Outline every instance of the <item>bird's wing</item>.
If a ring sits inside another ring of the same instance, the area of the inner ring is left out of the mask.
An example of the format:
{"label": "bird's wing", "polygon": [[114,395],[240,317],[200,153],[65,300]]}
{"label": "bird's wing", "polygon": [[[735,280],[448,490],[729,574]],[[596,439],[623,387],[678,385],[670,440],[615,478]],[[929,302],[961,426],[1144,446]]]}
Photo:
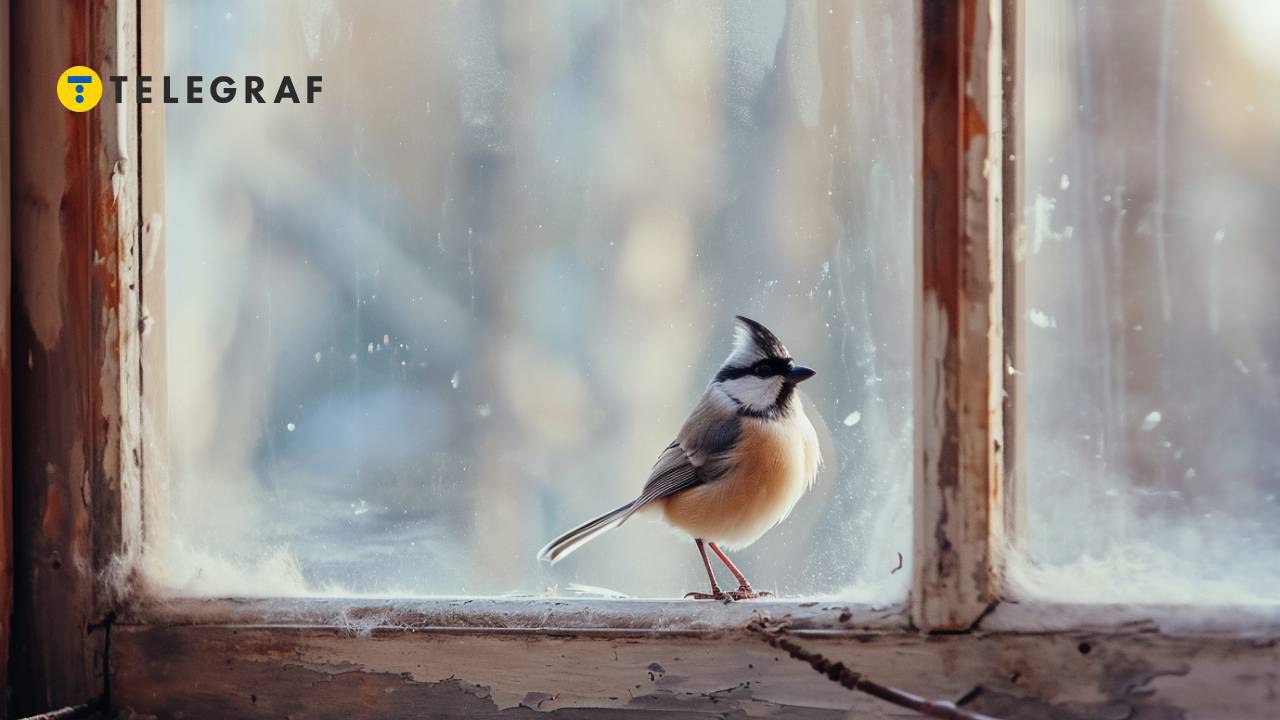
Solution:
{"label": "bird's wing", "polygon": [[657,461],[641,494],[632,507],[638,509],[655,500],[702,483],[698,468],[677,440],[667,447]]}
{"label": "bird's wing", "polygon": [[695,486],[716,480],[724,470],[723,460],[737,443],[739,432],[739,420],[733,412],[727,412],[705,397],[685,423],[675,441],[666,448],[657,460],[640,496],[631,506],[635,511],[656,500]]}

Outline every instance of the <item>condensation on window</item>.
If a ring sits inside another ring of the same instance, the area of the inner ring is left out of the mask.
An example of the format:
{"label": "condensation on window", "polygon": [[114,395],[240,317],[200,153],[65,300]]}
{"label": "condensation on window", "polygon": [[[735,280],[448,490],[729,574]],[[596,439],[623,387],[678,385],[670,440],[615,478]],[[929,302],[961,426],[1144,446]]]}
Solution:
{"label": "condensation on window", "polygon": [[1038,0],[1026,3],[1025,206],[1026,365],[1008,370],[1024,377],[1027,442],[1021,461],[1029,485],[1026,554],[1012,576],[1021,593],[1070,601],[1276,603],[1280,595],[1280,342],[1277,228],[1280,224],[1280,94],[1280,6],[1243,0],[1189,3],[1170,0],[1057,2]]}
{"label": "condensation on window", "polygon": [[168,73],[241,76],[324,75],[314,105],[179,104],[166,108],[167,383],[171,454],[169,526],[151,549],[153,580],[178,595],[608,595],[674,597],[706,586],[695,544],[648,520],[635,519],[552,568],[538,564],[535,551],[555,534],[633,498],[730,347],[734,313],[764,321],[818,376],[803,386],[827,462],[816,486],[782,525],[734,557],[759,588],[783,596],[827,596],[886,603],[904,599],[910,574],[916,34],[912,3],[644,2],[437,3],[318,0],[270,3],[224,0],[167,6],[165,47]]}

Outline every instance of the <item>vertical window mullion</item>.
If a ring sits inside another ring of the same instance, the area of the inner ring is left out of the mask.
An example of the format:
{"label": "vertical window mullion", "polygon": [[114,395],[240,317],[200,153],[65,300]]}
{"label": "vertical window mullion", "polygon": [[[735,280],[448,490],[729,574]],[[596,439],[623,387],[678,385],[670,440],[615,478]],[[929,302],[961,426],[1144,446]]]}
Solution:
{"label": "vertical window mullion", "polygon": [[912,621],[924,630],[959,630],[971,627],[995,601],[1000,585],[1004,524],[1002,473],[1003,427],[1003,339],[1002,241],[1001,22],[1002,0],[921,0],[921,174],[918,199],[917,374],[915,397],[915,557],[912,599]]}
{"label": "vertical window mullion", "polygon": [[[166,302],[165,183],[165,135],[166,103],[135,104],[138,114],[138,143],[140,159],[139,236],[145,262],[141,270],[138,293],[146,315],[146,330],[141,336],[140,401],[143,408],[142,423],[145,441],[142,451],[142,464],[145,481],[137,498],[136,522],[130,529],[139,540],[150,544],[165,539],[164,527],[170,514],[168,497],[169,481],[165,470],[169,465],[168,396],[165,370],[167,333]],[[164,0],[138,0],[138,74],[157,78],[165,76]]]}
{"label": "vertical window mullion", "polygon": [[1001,0],[1002,70],[1002,158],[1002,260],[1004,372],[1001,377],[1003,384],[1003,467],[1005,547],[1018,548],[1025,530],[1026,500],[1024,468],[1024,425],[1020,411],[1024,388],[1024,364],[1026,339],[1022,319],[1025,315],[1025,290],[1023,268],[1026,229],[1023,208],[1024,161],[1023,118],[1023,79],[1024,45],[1023,0]]}

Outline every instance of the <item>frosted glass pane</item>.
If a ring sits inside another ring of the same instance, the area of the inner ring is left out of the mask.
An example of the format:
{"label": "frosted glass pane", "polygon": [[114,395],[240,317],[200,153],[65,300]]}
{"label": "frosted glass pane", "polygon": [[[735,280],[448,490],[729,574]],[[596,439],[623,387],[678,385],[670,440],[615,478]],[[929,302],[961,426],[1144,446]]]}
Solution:
{"label": "frosted glass pane", "polygon": [[911,2],[835,3],[831,10],[772,2],[223,2],[168,4],[166,54],[170,75],[238,76],[324,75],[315,105],[175,105],[168,107],[166,153],[170,526],[155,553],[158,580],[178,594],[574,594],[574,583],[640,596],[677,596],[706,583],[693,543],[643,519],[629,523],[548,570],[534,554],[552,536],[634,497],[729,348],[734,313],[765,321],[818,377],[804,385],[828,463],[816,486],[785,523],[734,557],[759,588],[785,596],[826,594],[885,602],[904,598],[911,568],[891,572],[910,551],[915,29]]}
{"label": "frosted glass pane", "polygon": [[1027,357],[1022,372],[1026,385],[1029,558],[1014,575],[1025,592],[1065,600],[1256,603],[1280,601],[1280,338],[1277,232],[1280,221],[1280,44],[1280,5],[1244,0],[1236,2],[1053,2],[1026,3],[1026,222],[1025,253]]}

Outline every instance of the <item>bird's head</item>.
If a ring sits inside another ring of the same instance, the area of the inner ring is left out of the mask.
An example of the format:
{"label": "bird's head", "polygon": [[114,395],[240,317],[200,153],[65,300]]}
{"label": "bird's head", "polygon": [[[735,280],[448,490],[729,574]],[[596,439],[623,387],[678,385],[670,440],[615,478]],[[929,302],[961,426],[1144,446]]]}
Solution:
{"label": "bird's head", "polygon": [[796,384],[815,376],[815,370],[795,364],[788,350],[772,332],[759,322],[737,315],[733,350],[718,371],[712,382],[712,388],[720,393],[732,403],[740,414],[758,417],[778,417],[788,412]]}

